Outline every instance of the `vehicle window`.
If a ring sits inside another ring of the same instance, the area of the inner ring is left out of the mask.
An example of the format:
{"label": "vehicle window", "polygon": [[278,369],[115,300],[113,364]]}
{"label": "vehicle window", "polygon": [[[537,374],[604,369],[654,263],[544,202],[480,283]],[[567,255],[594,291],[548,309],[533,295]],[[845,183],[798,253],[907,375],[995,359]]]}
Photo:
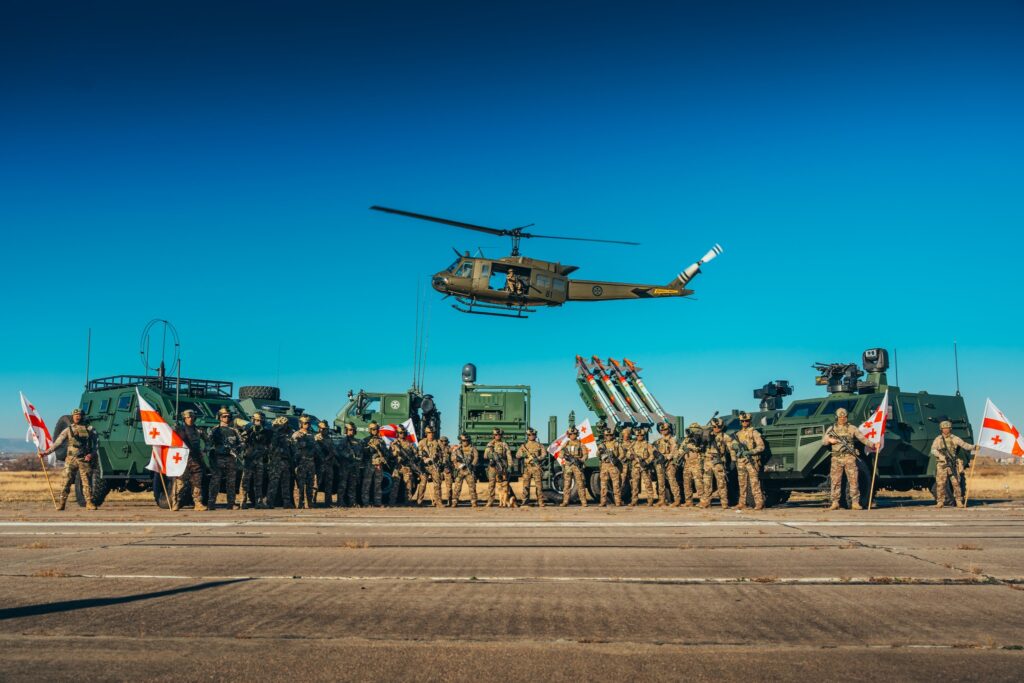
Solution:
{"label": "vehicle window", "polygon": [[101,400],[100,407],[100,412],[103,413],[107,412],[110,404],[110,398],[105,398]]}
{"label": "vehicle window", "polygon": [[792,405],[785,415],[787,417],[794,417],[799,418],[808,417],[816,412],[822,401],[813,401],[815,402],[804,403],[800,403]]}
{"label": "vehicle window", "polygon": [[375,413],[380,413],[380,397],[367,397],[361,407],[361,412],[365,420],[368,419]]}
{"label": "vehicle window", "polygon": [[468,278],[472,276],[473,263],[467,262],[461,266],[455,276]]}
{"label": "vehicle window", "polygon": [[122,411],[126,411],[130,409],[132,401],[132,394],[127,394],[120,397],[117,404],[117,410]]}
{"label": "vehicle window", "polygon": [[844,408],[848,411],[852,411],[859,399],[841,399],[829,401],[824,409],[823,414],[827,416],[834,416],[835,412],[840,408]]}
{"label": "vehicle window", "polygon": [[546,289],[550,288],[551,284],[551,280],[549,277],[542,275],[538,275],[536,279],[538,288],[542,289]]}
{"label": "vehicle window", "polygon": [[481,273],[483,277],[487,277],[490,271],[490,266],[489,264],[485,264],[481,266]]}
{"label": "vehicle window", "polygon": [[446,270],[446,271],[450,273],[454,273],[460,262],[460,260],[457,260],[451,264]]}
{"label": "vehicle window", "polygon": [[917,414],[917,403],[914,401],[903,401],[901,404],[904,415]]}
{"label": "vehicle window", "polygon": [[83,412],[87,415],[89,414],[89,410],[91,405],[91,401],[83,401],[80,407]]}

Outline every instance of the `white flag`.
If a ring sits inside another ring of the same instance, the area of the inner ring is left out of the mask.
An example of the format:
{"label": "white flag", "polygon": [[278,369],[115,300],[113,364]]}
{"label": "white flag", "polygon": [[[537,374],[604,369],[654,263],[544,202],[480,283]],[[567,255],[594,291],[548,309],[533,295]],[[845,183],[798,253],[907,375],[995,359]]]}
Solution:
{"label": "white flag", "polygon": [[888,391],[887,389],[881,403],[871,416],[863,423],[858,428],[860,432],[872,446],[874,450],[881,450],[884,446],[884,437],[886,429],[888,413]]}
{"label": "white flag", "polygon": [[1018,430],[991,401],[987,398],[983,420],[978,441],[981,447],[1020,457],[1024,456],[1024,443]]}

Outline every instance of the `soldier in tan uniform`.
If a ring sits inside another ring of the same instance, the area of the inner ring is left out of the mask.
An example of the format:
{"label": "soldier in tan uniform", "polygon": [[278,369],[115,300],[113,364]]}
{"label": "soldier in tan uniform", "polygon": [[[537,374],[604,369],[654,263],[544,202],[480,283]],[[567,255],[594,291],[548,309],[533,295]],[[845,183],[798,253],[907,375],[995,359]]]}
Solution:
{"label": "soldier in tan uniform", "polygon": [[654,506],[654,499],[653,486],[650,473],[654,463],[654,447],[648,443],[646,433],[640,428],[633,430],[633,441],[629,452],[632,470],[631,487],[631,499],[630,506],[634,507],[638,504],[642,489],[646,493],[648,506]]}
{"label": "soldier in tan uniform", "polygon": [[688,426],[687,433],[680,445],[684,455],[683,476],[683,483],[682,490],[684,507],[693,507],[692,497],[703,498],[703,428],[699,423],[693,422]]}
{"label": "soldier in tan uniform", "polygon": [[761,456],[765,449],[765,443],[760,433],[751,426],[751,414],[744,412],[739,415],[741,429],[735,434],[736,446],[736,465],[739,488],[739,494],[737,509],[745,509],[747,504],[748,488],[754,501],[754,510],[760,510],[764,508],[764,498],[760,482]]}
{"label": "soldier in tan uniform", "polygon": [[417,457],[414,445],[406,439],[407,433],[403,426],[399,425],[396,429],[396,437],[391,444],[391,454],[395,465],[392,471],[392,487],[389,493],[389,505],[395,506],[398,500],[400,484],[405,488],[407,502],[411,502],[415,491],[413,476],[412,464]]}
{"label": "soldier in tan uniform", "polygon": [[605,507],[608,503],[608,489],[611,485],[615,506],[622,506],[620,479],[621,475],[619,467],[625,458],[622,448],[611,429],[605,428],[603,432],[603,440],[598,446],[598,453],[600,460],[600,506]]}
{"label": "soldier in tan uniform", "polygon": [[659,485],[660,505],[667,504],[666,484],[672,495],[672,508],[680,505],[681,498],[678,480],[678,474],[682,464],[683,455],[680,449],[671,424],[664,422],[657,427],[661,436],[655,443],[655,447],[665,459],[665,464],[663,468],[663,475],[659,471]]}
{"label": "soldier in tan uniform", "polygon": [[935,486],[936,508],[943,508],[946,501],[947,481],[952,485],[955,503],[957,507],[965,507],[963,492],[960,485],[960,477],[963,460],[957,457],[960,450],[976,454],[980,449],[980,445],[967,443],[959,437],[952,434],[952,422],[947,420],[940,423],[941,434],[934,439],[931,448],[931,455],[936,458],[935,479]]}
{"label": "soldier in tan uniform", "polygon": [[[623,455],[620,480],[620,490],[624,495],[631,485],[632,463],[631,449],[633,444],[632,439],[632,427],[626,426],[620,430],[618,441]],[[635,498],[635,494],[630,491],[630,499]]]}
{"label": "soldier in tan uniform", "polygon": [[836,412],[836,421],[825,433],[823,440],[826,445],[830,445],[832,450],[830,473],[831,483],[831,503],[830,510],[839,510],[842,480],[845,473],[851,500],[851,508],[855,510],[863,509],[859,501],[859,489],[857,460],[858,455],[853,443],[855,439],[868,448],[872,448],[871,443],[861,434],[859,430],[848,422],[848,411],[844,408],[839,408]]}
{"label": "soldier in tan uniform", "polygon": [[96,461],[98,437],[93,427],[83,423],[84,415],[81,409],[75,408],[71,414],[72,423],[57,436],[50,447],[40,454],[46,457],[66,441],[68,442],[63,471],[64,480],[58,510],[65,510],[67,500],[77,472],[81,482],[87,510],[96,510],[92,495],[91,479],[92,469]]}
{"label": "soldier in tan uniform", "polygon": [[379,423],[371,422],[368,426],[368,436],[363,440],[364,452],[370,459],[365,471],[362,486],[362,498],[366,506],[382,507],[382,492],[383,470],[388,464],[389,452],[387,445],[379,433]]}
{"label": "soldier in tan uniform", "polygon": [[441,472],[444,468],[444,463],[449,457],[448,450],[441,442],[436,439],[433,428],[427,425],[424,430],[424,439],[419,442],[419,453],[426,476],[420,478],[415,495],[417,506],[423,503],[427,486],[427,480],[429,477],[432,488],[432,503],[434,507],[443,507],[441,485]]}
{"label": "soldier in tan uniform", "polygon": [[503,431],[496,427],[492,432],[492,439],[485,448],[484,457],[487,464],[486,470],[488,481],[486,502],[484,507],[489,507],[493,504],[496,487],[500,487],[499,501],[504,502],[509,500],[509,475],[512,465],[512,451],[508,444],[503,441]]}
{"label": "soldier in tan uniform", "polygon": [[567,432],[569,438],[562,446],[561,450],[563,477],[563,498],[561,506],[565,507],[569,505],[571,494],[571,484],[575,479],[577,495],[582,507],[588,507],[586,484],[584,476],[584,464],[588,456],[588,451],[579,439],[579,431],[574,425]]}
{"label": "soldier in tan uniform", "polygon": [[722,509],[728,509],[728,502],[727,467],[732,448],[733,439],[725,431],[725,422],[720,418],[715,418],[711,421],[712,433],[705,447],[704,459],[705,463],[703,489],[703,494],[700,506],[704,508],[710,508],[713,490],[713,484],[717,484],[717,491]]}
{"label": "soldier in tan uniform", "polygon": [[528,502],[532,483],[536,488],[536,499],[539,507],[545,507],[543,488],[543,478],[542,465],[547,451],[537,440],[537,431],[531,427],[527,431],[527,441],[519,447],[516,457],[523,461],[522,490],[522,506],[526,506]]}
{"label": "soldier in tan uniform", "polygon": [[468,484],[471,503],[472,507],[477,508],[477,482],[475,472],[479,457],[476,447],[472,445],[470,438],[466,432],[459,435],[459,443],[453,451],[452,462],[455,469],[455,480],[452,491],[450,507],[457,507],[464,481]]}

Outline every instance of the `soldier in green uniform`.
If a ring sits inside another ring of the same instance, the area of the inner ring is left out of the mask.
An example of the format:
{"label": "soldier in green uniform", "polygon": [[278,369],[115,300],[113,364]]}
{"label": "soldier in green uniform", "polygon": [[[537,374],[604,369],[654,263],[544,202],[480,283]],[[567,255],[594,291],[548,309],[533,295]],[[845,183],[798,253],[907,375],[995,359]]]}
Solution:
{"label": "soldier in green uniform", "polygon": [[222,482],[223,480],[229,509],[238,509],[236,502],[237,459],[242,455],[244,447],[242,435],[238,429],[231,424],[232,415],[229,409],[222,407],[218,412],[219,424],[210,430],[208,441],[211,448],[209,458],[211,470],[207,497],[209,510],[215,510]]}
{"label": "soldier in green uniform", "polygon": [[424,438],[419,443],[419,453],[426,476],[420,477],[415,496],[417,505],[421,505],[424,500],[429,478],[432,489],[432,506],[437,507],[443,507],[441,487],[441,473],[448,458],[448,449],[436,438],[432,427],[426,426],[424,430]]}
{"label": "soldier in green uniform", "polygon": [[266,508],[263,491],[263,484],[266,468],[266,460],[270,444],[273,437],[272,431],[265,426],[263,412],[257,411],[252,414],[250,423],[241,430],[244,443],[243,454],[241,461],[242,468],[241,487],[241,508],[245,509],[250,503],[253,507]]}
{"label": "soldier in green uniform", "polygon": [[382,495],[381,490],[383,478],[383,470],[389,463],[389,450],[384,440],[379,434],[379,424],[372,421],[368,426],[369,435],[363,441],[364,451],[369,460],[364,473],[362,488],[362,497],[365,505],[369,506],[371,502],[376,507],[382,507]]}
{"label": "soldier in green uniform", "polygon": [[947,420],[940,423],[940,435],[935,438],[931,447],[931,455],[936,458],[935,479],[935,486],[936,508],[944,507],[946,500],[947,482],[952,485],[956,508],[965,507],[964,498],[964,493],[961,489],[960,480],[964,461],[958,455],[960,451],[977,454],[981,447],[977,444],[971,445],[952,433],[952,422]]}
{"label": "soldier in green uniform", "polygon": [[600,461],[600,506],[605,507],[608,503],[608,488],[611,487],[615,506],[622,506],[620,479],[621,475],[619,467],[625,458],[622,448],[616,439],[614,433],[611,429],[605,428],[603,432],[603,440],[598,446],[598,453]]}
{"label": "soldier in green uniform", "polygon": [[732,450],[733,439],[725,431],[725,422],[720,418],[715,418],[711,421],[712,433],[705,447],[704,458],[705,463],[703,489],[703,494],[700,506],[704,508],[710,507],[713,490],[713,484],[717,484],[717,491],[721,506],[724,510],[729,507],[728,498],[727,473],[728,459]]}
{"label": "soldier in green uniform", "polygon": [[670,489],[672,499],[671,506],[679,507],[681,498],[678,480],[680,467],[682,463],[682,455],[671,423],[664,422],[658,425],[658,430],[661,436],[655,443],[655,447],[661,454],[665,460],[665,464],[656,463],[656,470],[659,480],[658,484],[659,492],[659,504],[663,506],[667,504],[667,494]]}
{"label": "soldier in green uniform", "polygon": [[272,506],[279,501],[282,507],[290,509],[294,507],[292,479],[291,474],[294,468],[295,458],[294,448],[289,433],[289,423],[287,418],[279,415],[272,423],[273,431],[268,458],[268,481],[267,500],[268,506]]}
{"label": "soldier in green uniform", "polygon": [[760,510],[764,508],[764,498],[760,481],[761,456],[765,450],[765,443],[760,433],[752,427],[751,417],[749,413],[743,412],[738,416],[742,428],[735,434],[736,446],[736,465],[739,488],[739,494],[737,509],[746,509],[748,490],[754,501],[754,510]]}
{"label": "soldier in green uniform", "polygon": [[315,438],[309,429],[312,419],[306,415],[302,415],[299,419],[299,429],[293,433],[291,437],[296,455],[296,481],[298,489],[298,508],[312,509],[315,497],[314,488],[314,480],[317,448]]}
{"label": "soldier in green uniform", "polygon": [[174,430],[182,439],[185,446],[189,449],[189,453],[184,472],[180,476],[175,478],[172,488],[173,510],[180,510],[186,484],[190,485],[195,511],[207,511],[204,503],[203,470],[204,466],[202,461],[203,443],[203,433],[195,424],[195,410],[187,409],[181,412],[182,421],[176,424]]}
{"label": "soldier in green uniform", "polygon": [[542,466],[546,453],[545,448],[538,442],[536,429],[528,428],[527,433],[527,441],[519,447],[516,457],[522,461],[522,506],[526,506],[529,499],[531,486],[535,486],[538,507],[545,507],[545,500],[543,490],[543,477]]}
{"label": "soldier in green uniform", "polygon": [[[320,465],[317,474],[317,490],[324,493],[324,507],[329,508],[333,506],[332,499],[336,483],[336,475],[338,463],[338,453],[330,434],[330,424],[322,419],[318,421],[318,430],[314,438],[319,452]],[[338,503],[340,507],[341,501],[339,496]]]}
{"label": "soldier in green uniform", "polygon": [[453,448],[447,436],[441,436],[439,440],[444,452],[444,459],[440,465],[441,471],[443,488],[442,493],[443,497],[441,502],[450,504],[452,492],[453,481],[452,452]]}
{"label": "soldier in green uniform", "polygon": [[484,457],[487,464],[486,472],[488,481],[486,507],[490,507],[493,503],[497,485],[502,488],[500,500],[508,500],[509,479],[508,474],[512,466],[512,451],[508,444],[503,441],[503,432],[499,427],[492,430],[492,439],[485,448]]}
{"label": "soldier in green uniform", "polygon": [[390,445],[392,459],[394,466],[392,472],[392,487],[389,493],[389,505],[395,506],[398,500],[400,484],[404,487],[406,501],[410,502],[415,491],[414,476],[412,466],[417,457],[414,445],[407,438],[406,428],[400,425],[396,428],[396,437]]}
{"label": "soldier in green uniform", "polygon": [[72,423],[57,436],[50,447],[40,454],[46,457],[66,441],[68,442],[63,471],[64,481],[60,497],[59,510],[65,510],[67,500],[77,472],[81,482],[87,510],[97,510],[92,498],[91,475],[97,456],[98,437],[93,427],[83,423],[84,415],[80,408],[74,408],[71,414]]}
{"label": "soldier in green uniform", "polygon": [[682,490],[684,507],[693,507],[693,497],[703,498],[703,429],[699,423],[693,422],[689,426],[680,447],[684,454],[683,485]]}
{"label": "soldier in green uniform", "polygon": [[839,408],[836,412],[836,422],[826,430],[823,440],[826,445],[830,445],[832,450],[830,471],[831,487],[831,503],[830,510],[839,510],[842,480],[845,473],[850,496],[852,509],[857,510],[863,509],[859,501],[858,465],[857,467],[858,454],[853,444],[854,438],[868,448],[872,448],[871,444],[855,426],[848,424],[848,411],[844,408]]}
{"label": "soldier in green uniform", "polygon": [[468,484],[472,508],[477,506],[477,483],[475,472],[479,456],[476,447],[471,444],[470,436],[466,433],[461,433],[459,437],[459,443],[453,451],[452,460],[455,471],[455,480],[451,496],[451,507],[457,507],[461,494],[464,481]]}
{"label": "soldier in green uniform", "polygon": [[584,469],[584,464],[588,456],[588,451],[579,439],[579,431],[574,425],[567,432],[569,438],[562,446],[561,452],[563,476],[563,498],[561,506],[565,507],[569,505],[573,480],[575,480],[577,496],[582,507],[588,507],[586,484],[583,473]]}
{"label": "soldier in green uniform", "polygon": [[651,474],[655,459],[653,446],[648,442],[646,433],[643,429],[637,428],[633,431],[633,441],[629,450],[632,471],[631,488],[631,499],[630,506],[635,507],[638,503],[642,490],[646,493],[648,506],[654,506],[654,495]]}
{"label": "soldier in green uniform", "polygon": [[357,429],[354,423],[348,421],[344,427],[344,436],[338,448],[339,462],[338,505],[344,504],[351,507],[358,507],[368,502],[362,499],[361,479],[367,459],[365,455],[365,448],[362,441],[356,438]]}

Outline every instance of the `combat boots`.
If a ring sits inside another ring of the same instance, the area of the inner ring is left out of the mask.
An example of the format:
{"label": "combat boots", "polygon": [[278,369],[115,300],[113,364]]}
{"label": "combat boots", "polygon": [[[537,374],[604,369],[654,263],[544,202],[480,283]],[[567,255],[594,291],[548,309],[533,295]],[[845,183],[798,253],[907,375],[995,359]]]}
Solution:
{"label": "combat boots", "polygon": [[754,509],[756,511],[763,510],[764,508],[764,504],[763,502],[759,502],[755,504]]}
{"label": "combat boots", "polygon": [[828,509],[828,510],[832,511],[839,510],[840,506],[838,502],[833,502]]}
{"label": "combat boots", "polygon": [[855,501],[851,504],[851,509],[854,510],[862,510],[864,509],[859,502]]}
{"label": "combat boots", "polygon": [[966,506],[964,502],[962,501],[957,501],[956,503],[956,507],[959,508],[965,508]]}
{"label": "combat boots", "polygon": [[98,509],[97,507],[92,500],[88,500],[86,506],[86,510],[89,510],[94,511]]}
{"label": "combat boots", "polygon": [[67,497],[67,495],[62,495],[59,501],[58,511],[64,511],[66,507]]}

